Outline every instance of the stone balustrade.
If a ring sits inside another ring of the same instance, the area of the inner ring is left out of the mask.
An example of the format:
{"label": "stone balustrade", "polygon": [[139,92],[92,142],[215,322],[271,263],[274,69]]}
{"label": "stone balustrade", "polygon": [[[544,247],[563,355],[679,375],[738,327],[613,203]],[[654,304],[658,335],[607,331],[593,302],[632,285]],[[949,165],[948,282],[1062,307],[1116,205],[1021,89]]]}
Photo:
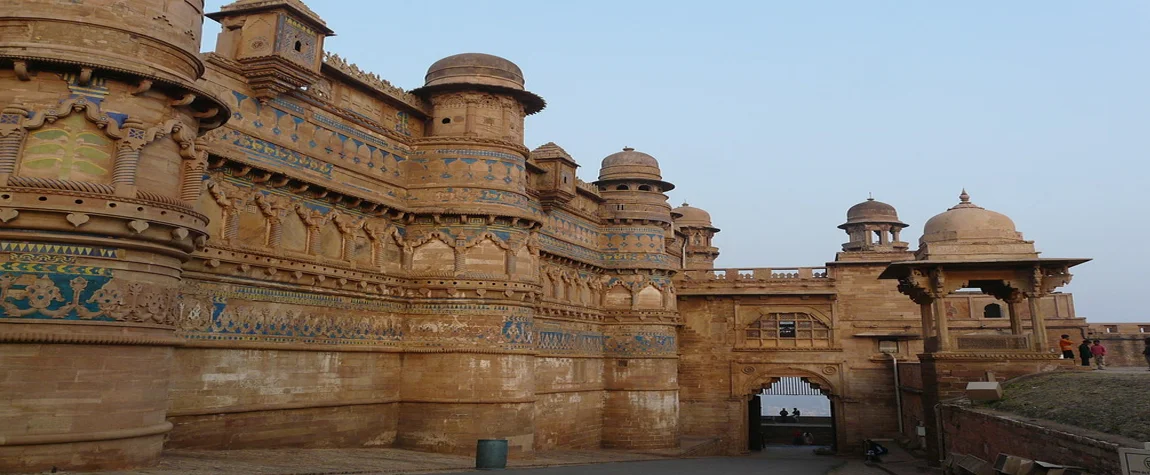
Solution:
{"label": "stone balustrade", "polygon": [[955,335],[951,347],[958,351],[1030,351],[1033,347],[1031,343],[1031,333],[1018,335],[1010,334],[977,334]]}
{"label": "stone balustrade", "polygon": [[685,280],[696,281],[752,281],[779,281],[826,279],[830,277],[826,267],[789,267],[785,268],[733,268],[684,271]]}

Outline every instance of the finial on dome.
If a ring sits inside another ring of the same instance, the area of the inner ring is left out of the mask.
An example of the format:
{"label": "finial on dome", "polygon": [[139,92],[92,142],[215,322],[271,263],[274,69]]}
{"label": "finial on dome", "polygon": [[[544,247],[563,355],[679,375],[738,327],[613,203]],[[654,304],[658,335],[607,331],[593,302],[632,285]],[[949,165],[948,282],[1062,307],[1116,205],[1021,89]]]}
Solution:
{"label": "finial on dome", "polygon": [[686,207],[691,206],[687,203],[689,202],[684,201],[681,206],[682,207]]}
{"label": "finial on dome", "polygon": [[868,192],[868,196],[867,201],[874,201],[873,194],[872,192]]}
{"label": "finial on dome", "polygon": [[970,197],[968,193],[966,192],[965,188],[963,188],[961,193],[959,196],[961,204],[962,203],[969,203]]}
{"label": "finial on dome", "polygon": [[628,151],[626,152],[632,151],[636,150],[635,149],[631,147],[627,146],[626,145],[623,149],[623,151]]}

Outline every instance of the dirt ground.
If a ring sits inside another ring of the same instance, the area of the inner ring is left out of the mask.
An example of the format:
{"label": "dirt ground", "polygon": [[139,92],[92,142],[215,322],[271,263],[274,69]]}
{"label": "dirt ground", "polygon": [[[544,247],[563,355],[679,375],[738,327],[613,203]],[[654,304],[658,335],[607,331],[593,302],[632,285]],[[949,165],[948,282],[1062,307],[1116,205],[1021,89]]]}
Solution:
{"label": "dirt ground", "polygon": [[1138,441],[1150,440],[1150,371],[1121,371],[1108,369],[1104,370],[1045,374],[1026,377],[1007,383],[1004,389],[1004,399],[986,405],[991,409],[1081,427]]}

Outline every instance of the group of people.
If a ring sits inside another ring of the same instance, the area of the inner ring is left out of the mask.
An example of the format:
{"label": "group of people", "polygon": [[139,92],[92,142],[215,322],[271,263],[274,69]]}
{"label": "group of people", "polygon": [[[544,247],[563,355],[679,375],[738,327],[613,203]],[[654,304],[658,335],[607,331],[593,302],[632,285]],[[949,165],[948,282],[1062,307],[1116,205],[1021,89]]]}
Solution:
{"label": "group of people", "polygon": [[788,413],[788,412],[784,407],[779,413],[780,418],[779,418],[778,422],[787,423],[787,422],[796,423],[798,422],[798,418],[801,414],[799,408],[794,408],[792,412]]}
{"label": "group of people", "polygon": [[[1091,361],[1093,358],[1095,367],[1098,371],[1106,368],[1105,358],[1107,354],[1107,349],[1100,340],[1084,339],[1077,348],[1081,361],[1081,365],[1087,367],[1091,366]],[[1063,334],[1059,342],[1059,345],[1065,359],[1074,359],[1074,344],[1069,335]]]}
{"label": "group of people", "polygon": [[[1077,346],[1078,354],[1081,361],[1081,365],[1087,367],[1091,366],[1091,360],[1094,360],[1095,368],[1099,370],[1105,369],[1106,363],[1107,349],[1100,340],[1084,339],[1081,344]],[[1068,335],[1063,334],[1059,343],[1064,358],[1069,359],[1075,359],[1074,348],[1074,344]],[[1144,340],[1145,346],[1142,353],[1146,360],[1149,369],[1150,367],[1150,336]]]}

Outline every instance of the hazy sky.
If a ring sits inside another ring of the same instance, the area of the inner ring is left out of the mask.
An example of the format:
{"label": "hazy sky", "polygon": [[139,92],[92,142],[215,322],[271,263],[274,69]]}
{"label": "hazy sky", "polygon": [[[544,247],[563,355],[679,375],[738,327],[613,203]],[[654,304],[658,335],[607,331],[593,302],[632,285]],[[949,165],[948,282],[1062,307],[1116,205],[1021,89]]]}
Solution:
{"label": "hazy sky", "polygon": [[[337,33],[326,47],[407,90],[421,85],[427,66],[445,55],[482,51],[511,59],[524,70],[528,89],[548,99],[548,108],[527,120],[527,147],[555,141],[581,162],[580,178],[594,181],[601,158],[628,145],[658,158],[665,179],[678,185],[670,194],[674,206],[685,200],[710,212],[718,228],[719,267],[819,266],[832,259],[847,235],[835,227],[845,221],[845,209],[872,194],[896,207],[910,227],[904,234],[915,248],[925,220],[953,205],[964,186],[978,205],[1007,214],[1046,257],[1091,257],[1095,260],[1073,270],[1077,313],[1094,321],[1150,321],[1139,297],[1150,273],[1150,226],[1147,222],[1150,132],[1150,3],[1142,0],[1075,1],[1043,0],[1000,2],[825,1],[668,2],[640,1],[313,0],[307,2]],[[218,24],[206,23],[205,49],[212,49]],[[209,12],[225,2],[208,0]]]}

